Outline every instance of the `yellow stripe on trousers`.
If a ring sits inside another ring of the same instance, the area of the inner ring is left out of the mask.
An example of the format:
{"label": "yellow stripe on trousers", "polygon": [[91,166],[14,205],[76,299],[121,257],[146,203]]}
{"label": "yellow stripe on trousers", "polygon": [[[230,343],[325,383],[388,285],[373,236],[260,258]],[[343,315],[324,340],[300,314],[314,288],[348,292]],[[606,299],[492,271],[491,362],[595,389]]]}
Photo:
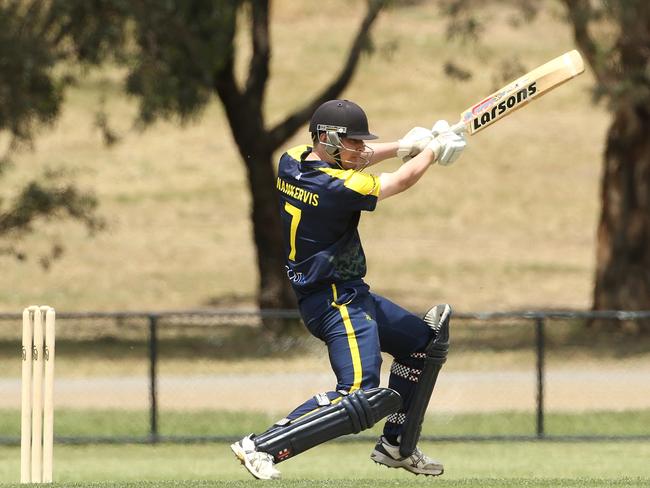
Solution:
{"label": "yellow stripe on trousers", "polygon": [[360,355],[357,341],[353,326],[351,322],[346,304],[340,305],[336,304],[337,296],[337,292],[335,284],[332,284],[333,297],[334,299],[332,305],[339,309],[346,330],[349,347],[352,359],[354,373],[353,384],[350,390],[350,392],[360,389],[362,378],[362,368]]}

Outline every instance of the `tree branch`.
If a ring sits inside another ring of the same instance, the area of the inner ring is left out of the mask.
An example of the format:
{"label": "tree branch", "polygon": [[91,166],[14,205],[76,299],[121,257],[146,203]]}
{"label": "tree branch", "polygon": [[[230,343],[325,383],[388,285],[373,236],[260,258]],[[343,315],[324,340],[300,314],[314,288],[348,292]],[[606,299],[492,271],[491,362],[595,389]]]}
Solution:
{"label": "tree branch", "polygon": [[587,62],[591,67],[597,80],[601,85],[605,86],[609,85],[610,74],[605,65],[599,57],[597,45],[588,30],[590,19],[595,16],[589,0],[561,0],[564,4],[567,10],[570,21],[573,27],[574,35],[575,40]]}
{"label": "tree branch", "polygon": [[245,89],[245,97],[252,97],[258,101],[257,103],[261,106],[263,102],[265,88],[269,73],[270,46],[269,43],[269,7],[268,0],[252,0],[251,29],[253,52],[250,62],[249,69],[249,75]]}
{"label": "tree branch", "polygon": [[223,104],[234,134],[236,131],[236,126],[233,126],[233,122],[237,119],[233,117],[244,100],[244,95],[240,91],[237,85],[234,73],[234,61],[230,58],[214,77],[214,87],[219,97]]}
{"label": "tree branch", "polygon": [[353,76],[359,61],[361,53],[367,48],[371,29],[379,14],[386,4],[386,0],[369,0],[366,14],[360,25],[345,62],[339,74],[322,92],[300,109],[286,118],[269,131],[269,142],[275,150],[294,134],[311,116],[318,106],[328,100],[338,97]]}
{"label": "tree branch", "polygon": [[242,122],[246,117],[244,105],[246,101],[245,93],[238,87],[235,75],[235,45],[234,40],[237,20],[236,15],[233,21],[232,28],[228,33],[228,38],[226,42],[230,47],[222,65],[213,75],[214,84],[214,88],[223,105],[233,135],[236,140],[241,131]]}
{"label": "tree branch", "polygon": [[0,235],[5,235],[11,232],[18,234],[31,231],[31,224],[39,218],[51,218],[65,214],[84,223],[92,232],[101,229],[104,225],[103,219],[97,217],[95,213],[98,203],[94,195],[80,192],[75,186],[70,184],[64,187],[49,186],[48,187],[32,180],[22,191],[11,208],[0,213]]}

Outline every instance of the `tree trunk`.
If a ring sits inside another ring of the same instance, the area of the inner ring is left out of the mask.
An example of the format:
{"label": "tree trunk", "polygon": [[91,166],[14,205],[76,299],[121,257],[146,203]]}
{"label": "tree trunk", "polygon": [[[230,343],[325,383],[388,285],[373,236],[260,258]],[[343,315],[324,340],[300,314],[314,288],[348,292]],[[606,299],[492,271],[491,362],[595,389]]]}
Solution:
{"label": "tree trunk", "polygon": [[[273,149],[265,130],[261,111],[262,101],[251,96],[243,97],[238,94],[232,71],[227,71],[223,77],[218,78],[216,87],[225,109],[231,130],[240,155],[247,169],[248,188],[251,196],[251,220],[253,228],[253,241],[255,245],[259,280],[257,301],[260,309],[295,309],[297,304],[286,273],[279,205],[275,188],[275,174],[273,168]],[[296,328],[296,321],[284,319],[264,319],[263,323],[266,329],[277,334]]]}
{"label": "tree trunk", "polygon": [[260,279],[259,300],[260,308],[295,308],[295,298],[286,275],[281,223],[278,209],[279,205],[275,189],[275,177],[271,155],[257,156],[256,161],[247,165],[248,182],[252,197],[252,205],[251,214],[253,225],[254,240],[257,252],[257,257],[261,275]]}
{"label": "tree trunk", "polygon": [[[608,134],[601,188],[602,208],[597,237],[597,262],[593,309],[598,310],[650,310],[650,217],[650,115],[647,106],[628,103],[619,105]],[[591,324],[602,328],[613,329],[618,327],[644,334],[650,333],[650,321],[629,321],[622,324],[616,321],[596,320]]]}
{"label": "tree trunk", "polygon": [[[251,208],[251,220],[253,227],[253,236],[256,249],[257,265],[259,271],[258,304],[260,309],[295,309],[297,305],[295,297],[286,274],[281,222],[279,214],[279,204],[275,189],[275,174],[273,170],[272,154],[249,154],[243,158],[246,162],[248,183],[252,199]],[[263,318],[263,326],[272,333],[279,334],[297,329],[298,322],[294,320],[278,318]]]}

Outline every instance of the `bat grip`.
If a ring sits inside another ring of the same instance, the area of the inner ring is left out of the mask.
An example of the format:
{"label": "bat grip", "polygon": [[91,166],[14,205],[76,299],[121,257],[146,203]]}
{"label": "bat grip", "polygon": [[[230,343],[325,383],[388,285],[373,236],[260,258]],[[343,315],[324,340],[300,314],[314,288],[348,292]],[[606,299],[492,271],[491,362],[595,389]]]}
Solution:
{"label": "bat grip", "polygon": [[467,132],[467,127],[465,123],[461,120],[460,121],[450,127],[450,131],[460,135],[461,133],[466,132]]}

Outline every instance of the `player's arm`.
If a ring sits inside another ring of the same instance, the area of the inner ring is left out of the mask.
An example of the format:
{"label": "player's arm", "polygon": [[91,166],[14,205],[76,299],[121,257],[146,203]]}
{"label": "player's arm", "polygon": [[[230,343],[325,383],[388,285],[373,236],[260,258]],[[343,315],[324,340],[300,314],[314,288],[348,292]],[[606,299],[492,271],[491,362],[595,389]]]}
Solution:
{"label": "player's arm", "polygon": [[447,131],[438,135],[418,154],[409,160],[394,172],[380,174],[379,178],[380,182],[380,192],[378,198],[380,200],[400,193],[412,187],[422,176],[431,165],[437,161],[443,165],[448,165],[453,163],[459,157],[466,145],[466,140],[462,135],[458,135],[452,132]]}
{"label": "player's arm", "polygon": [[376,164],[387,159],[395,157],[399,148],[399,141],[393,141],[395,142],[373,143],[367,143],[367,146],[371,148],[373,151],[372,157],[370,159],[369,166]]}
{"label": "player's arm", "polygon": [[412,129],[403,137],[397,141],[385,143],[370,143],[366,144],[373,150],[369,165],[374,165],[384,160],[392,158],[397,156],[406,162],[424,150],[424,149],[438,133],[442,132],[448,129],[449,125],[443,121],[438,121],[444,123],[441,131],[436,124],[432,130],[421,127],[416,127]]}
{"label": "player's arm", "polygon": [[381,173],[379,177],[380,185],[380,191],[378,199],[381,200],[405,191],[416,183],[426,171],[436,160],[436,155],[432,149],[426,148],[422,152],[415,157],[411,159],[394,172],[388,173]]}

